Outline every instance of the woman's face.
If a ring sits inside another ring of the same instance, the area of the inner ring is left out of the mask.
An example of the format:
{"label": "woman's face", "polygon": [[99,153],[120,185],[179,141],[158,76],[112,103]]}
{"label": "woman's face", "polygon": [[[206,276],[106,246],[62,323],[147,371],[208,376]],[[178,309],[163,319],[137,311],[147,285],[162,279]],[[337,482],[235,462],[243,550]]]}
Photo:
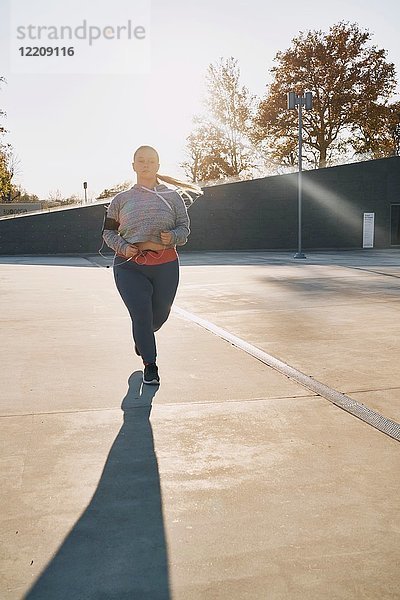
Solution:
{"label": "woman's face", "polygon": [[138,151],[134,160],[133,164],[133,168],[135,172],[139,175],[143,175],[146,177],[154,177],[157,173],[159,168],[159,164],[157,156],[153,151],[147,149],[143,149]]}

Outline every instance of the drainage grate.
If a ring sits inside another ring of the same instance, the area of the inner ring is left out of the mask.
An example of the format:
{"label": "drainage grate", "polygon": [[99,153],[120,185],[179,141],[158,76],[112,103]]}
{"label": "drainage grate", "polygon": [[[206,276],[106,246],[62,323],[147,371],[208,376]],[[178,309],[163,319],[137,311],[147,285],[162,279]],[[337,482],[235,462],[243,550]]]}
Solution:
{"label": "drainage grate", "polygon": [[396,440],[400,442],[400,424],[386,417],[349,397],[342,393],[331,388],[274,357],[236,336],[206,320],[196,315],[178,307],[174,306],[172,308],[174,312],[186,319],[192,321],[236,346],[274,369],[333,403],[347,412],[353,415]]}

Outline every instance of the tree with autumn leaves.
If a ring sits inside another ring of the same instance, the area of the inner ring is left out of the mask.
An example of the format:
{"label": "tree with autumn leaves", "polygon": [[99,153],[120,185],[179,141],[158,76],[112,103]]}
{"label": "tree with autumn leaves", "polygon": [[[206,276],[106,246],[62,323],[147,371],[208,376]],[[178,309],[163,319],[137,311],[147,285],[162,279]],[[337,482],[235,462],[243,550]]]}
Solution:
{"label": "tree with autumn leaves", "polygon": [[[188,175],[200,179],[208,174],[222,178],[232,174],[232,159],[227,167],[222,157],[233,156],[232,150],[239,139],[239,152],[245,150],[247,158],[247,170],[253,165],[255,156],[262,157],[266,165],[293,166],[298,165],[298,124],[297,111],[287,110],[287,92],[292,91],[298,94],[311,90],[313,97],[313,110],[303,112],[303,161],[311,168],[323,167],[356,158],[379,158],[400,153],[400,102],[391,102],[396,88],[395,66],[386,60],[386,51],[370,44],[371,34],[366,30],[361,30],[358,25],[341,22],[329,28],[328,33],[317,31],[302,32],[293,40],[290,49],[276,53],[275,65],[271,70],[273,80],[267,87],[267,91],[254,110],[255,100],[248,92],[241,95],[241,102],[235,102],[235,91],[243,89],[239,86],[237,60],[234,83],[229,79],[229,69],[219,70],[210,65],[209,70],[214,76],[214,86],[209,92],[208,104],[213,117],[212,128],[206,120],[197,123],[197,130],[201,135],[190,134],[188,143],[193,159],[185,164]],[[234,136],[220,135],[220,126],[226,132],[226,124],[233,125]],[[231,107],[222,120],[219,116],[226,106]],[[196,172],[190,169],[196,164]],[[245,173],[243,168],[236,173]]]}
{"label": "tree with autumn leaves", "polygon": [[[4,137],[8,132],[0,121],[0,202],[11,202],[21,195],[21,191],[13,184],[12,180],[17,171],[19,161],[16,157],[10,143],[4,141]],[[2,120],[6,115],[5,111],[0,109],[0,119]],[[7,82],[4,77],[0,76],[0,89],[2,84]]]}
{"label": "tree with autumn leaves", "polygon": [[250,138],[255,110],[255,96],[250,94],[245,86],[240,85],[240,70],[238,66],[238,61],[231,57],[225,60],[220,58],[218,63],[209,65],[206,75],[207,96],[204,101],[207,111],[207,115],[196,115],[193,119],[194,127],[192,133],[188,136],[186,148],[187,160],[181,164],[188,176],[193,182],[204,181],[213,181],[221,178],[233,180],[249,177],[256,166],[257,158]]}
{"label": "tree with autumn leaves", "polygon": [[396,81],[394,64],[386,61],[386,51],[368,44],[371,38],[369,31],[361,31],[357,25],[342,22],[331,27],[327,35],[321,31],[308,31],[293,39],[291,48],[277,54],[272,72],[274,79],[269,88],[265,99],[260,102],[255,122],[256,126],[253,139],[258,142],[267,139],[272,147],[271,154],[276,160],[290,164],[297,163],[297,114],[287,110],[286,93],[291,90],[299,94],[310,90],[313,95],[313,109],[303,113],[303,141],[305,160],[313,167],[324,167],[340,158],[341,154],[352,151],[356,154],[378,157],[394,154],[398,145],[396,141],[396,113],[400,112],[400,104],[390,105],[390,100],[396,88]]}
{"label": "tree with autumn leaves", "polygon": [[[0,122],[0,201],[4,201],[4,199],[8,197],[11,192],[11,183],[10,170],[8,166],[9,160],[10,149],[9,145],[3,143],[3,137],[7,131],[4,126]],[[4,111],[0,109],[0,118],[2,119],[5,115]],[[0,85],[5,82],[4,77],[0,77]]]}

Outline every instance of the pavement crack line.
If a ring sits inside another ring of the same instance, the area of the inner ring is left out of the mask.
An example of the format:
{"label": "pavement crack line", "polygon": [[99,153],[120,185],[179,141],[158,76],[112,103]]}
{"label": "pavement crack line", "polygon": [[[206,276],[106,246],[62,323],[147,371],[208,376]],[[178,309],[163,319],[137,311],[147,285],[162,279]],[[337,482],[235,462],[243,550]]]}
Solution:
{"label": "pavement crack line", "polygon": [[251,355],[262,362],[303,386],[313,391],[342,409],[356,417],[397,441],[400,441],[400,424],[384,416],[363,404],[356,401],[342,393],[318,381],[280,360],[207,320],[185,310],[177,306],[171,306],[174,313],[186,320],[193,322],[235,346]]}
{"label": "pavement crack line", "polygon": [[[139,402],[123,409],[124,412],[139,408],[157,408],[161,409],[165,407],[185,406],[212,405],[225,405],[229,403],[267,402],[277,400],[285,400],[312,399],[318,397],[308,394],[307,395],[291,396],[277,396],[258,398],[245,398],[231,399],[220,401],[215,401],[177,402],[147,403],[140,403],[140,397],[136,398]],[[114,407],[103,407],[83,409],[50,411],[43,411],[24,413],[18,413],[0,414],[0,420],[10,418],[50,416],[56,415],[84,413],[108,411],[121,411],[121,407],[116,406]]]}
{"label": "pavement crack line", "polygon": [[353,266],[345,265],[346,268],[372,273],[395,278],[400,279],[400,275],[393,274],[391,273],[387,273],[379,271],[373,269],[369,269],[364,267]]}

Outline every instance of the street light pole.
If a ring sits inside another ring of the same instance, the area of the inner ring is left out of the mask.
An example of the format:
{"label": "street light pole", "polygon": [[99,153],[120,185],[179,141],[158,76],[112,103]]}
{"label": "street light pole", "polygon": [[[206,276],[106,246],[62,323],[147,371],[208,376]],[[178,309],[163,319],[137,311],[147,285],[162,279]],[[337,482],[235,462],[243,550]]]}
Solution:
{"label": "street light pole", "polygon": [[312,92],[306,92],[304,98],[303,95],[298,95],[293,92],[289,92],[287,95],[287,105],[288,109],[294,109],[298,105],[298,251],[294,256],[295,259],[305,259],[306,255],[302,251],[302,108],[304,105],[307,110],[311,110],[312,106]]}
{"label": "street light pole", "polygon": [[302,251],[302,100],[298,106],[298,121],[299,125],[298,144],[298,252],[294,256],[294,258],[301,259],[306,258],[305,254]]}

